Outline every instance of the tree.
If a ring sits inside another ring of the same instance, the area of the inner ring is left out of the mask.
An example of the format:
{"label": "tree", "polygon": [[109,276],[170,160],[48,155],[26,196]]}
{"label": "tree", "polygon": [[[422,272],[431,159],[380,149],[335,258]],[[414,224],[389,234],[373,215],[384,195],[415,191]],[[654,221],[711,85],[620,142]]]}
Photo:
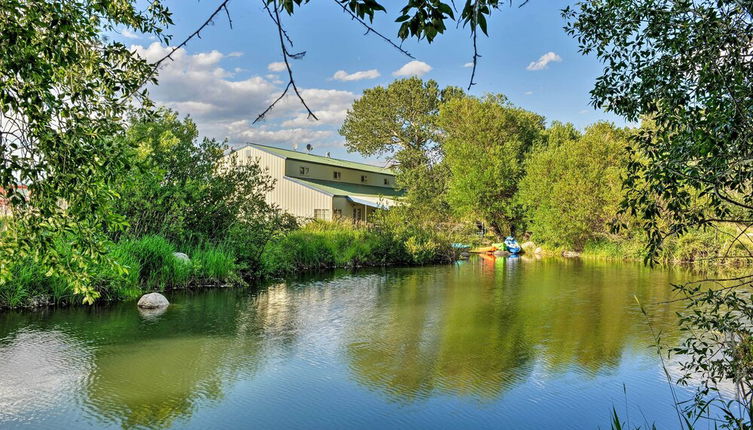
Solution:
{"label": "tree", "polygon": [[440,91],[438,84],[432,80],[424,82],[417,77],[393,81],[388,87],[379,86],[365,90],[361,98],[355,101],[349,110],[339,133],[346,138],[346,149],[368,156],[387,156],[397,163],[397,186],[407,190],[407,201],[423,207],[438,207],[444,204],[436,199],[443,193],[446,174],[440,163],[443,155],[441,147],[438,143],[439,131],[436,120],[440,105],[447,99],[461,97],[463,91],[451,86]]}
{"label": "tree", "polygon": [[[629,190],[624,209],[644,218],[652,253],[657,254],[666,235],[685,233],[689,227],[712,223],[718,220],[753,220],[753,195],[751,191],[753,140],[753,62],[750,49],[753,42],[753,5],[735,0],[695,1],[675,0],[624,2],[609,0],[580,4],[574,9],[563,12],[569,20],[568,32],[577,37],[584,55],[593,52],[607,65],[591,93],[593,104],[619,114],[632,121],[649,118],[655,126],[644,127],[636,139],[635,156],[630,165],[626,185]],[[710,197],[706,211],[691,210],[694,203],[689,189],[698,190]],[[665,230],[657,219],[668,221]]]}
{"label": "tree", "polygon": [[[128,163],[122,142],[112,137],[122,133],[124,114],[133,103],[148,109],[149,104],[142,86],[153,74],[153,67],[119,43],[104,40],[100,32],[123,27],[153,35],[163,42],[162,28],[171,23],[169,14],[159,1],[154,1],[143,11],[130,0],[73,1],[7,0],[0,3],[0,34],[4,43],[0,58],[0,184],[14,208],[15,216],[7,229],[0,234],[0,285],[8,280],[9,262],[24,256],[32,257],[34,262],[73,280],[76,292],[84,296],[84,302],[91,302],[97,297],[84,268],[91,261],[104,259],[103,230],[122,226],[122,218],[110,211],[117,197],[111,186],[118,174]],[[52,249],[52,243],[57,240],[71,241],[73,250],[72,258],[62,261]],[[28,185],[29,195],[14,192],[16,184]]]}
{"label": "tree", "polygon": [[609,234],[610,226],[623,196],[621,185],[627,162],[627,133],[608,123],[598,123],[588,127],[583,135],[577,132],[571,124],[554,123],[547,131],[547,141],[532,152],[525,165],[525,175],[521,181],[518,198],[535,238],[556,246],[562,246],[579,250],[590,240],[603,238]]}
{"label": "tree", "polygon": [[514,222],[520,215],[514,199],[523,170],[523,161],[526,153],[539,138],[543,130],[544,117],[512,106],[503,95],[489,95],[483,98],[470,97],[454,98],[441,106],[438,123],[443,131],[442,146],[446,155],[444,161],[450,172],[447,188],[447,198],[454,211],[463,218],[484,221],[499,234],[514,231]]}
{"label": "tree", "polygon": [[231,155],[225,156],[225,146],[213,139],[198,139],[198,131],[191,118],[180,119],[176,112],[160,108],[153,116],[134,119],[124,138],[132,152],[129,158],[134,160],[133,167],[118,180],[116,188],[120,197],[114,209],[125,216],[128,223],[126,234],[137,237],[153,234],[162,235],[174,243],[185,245],[197,245],[205,242],[230,245],[238,258],[249,269],[255,268],[265,244],[276,232],[290,227],[292,221],[276,207],[267,203],[265,197],[274,185],[274,181],[255,160],[239,160]]}
{"label": "tree", "polygon": [[[583,54],[595,53],[606,66],[591,93],[593,103],[632,120],[643,118],[653,121],[653,126],[643,128],[636,138],[625,184],[627,194],[622,210],[641,218],[649,240],[649,258],[656,257],[666,237],[683,234],[694,227],[716,228],[718,222],[736,222],[741,232],[725,254],[734,246],[741,249],[746,259],[753,255],[741,238],[753,224],[753,97],[753,4],[748,0],[644,0],[636,1],[600,0],[580,3],[574,8],[565,10],[564,15],[569,21],[567,31],[579,40]],[[688,407],[687,416],[696,419],[709,416],[721,418],[709,424],[726,428],[751,428],[753,421],[753,387],[750,383],[753,366],[753,331],[750,324],[753,312],[750,300],[752,275],[744,275],[696,282],[676,287],[687,300],[688,310],[679,322],[689,336],[681,348],[683,377],[679,382],[701,381],[698,394]],[[717,392],[721,381],[734,381],[738,395],[736,399],[726,399]],[[690,427],[680,420],[682,428]]]}

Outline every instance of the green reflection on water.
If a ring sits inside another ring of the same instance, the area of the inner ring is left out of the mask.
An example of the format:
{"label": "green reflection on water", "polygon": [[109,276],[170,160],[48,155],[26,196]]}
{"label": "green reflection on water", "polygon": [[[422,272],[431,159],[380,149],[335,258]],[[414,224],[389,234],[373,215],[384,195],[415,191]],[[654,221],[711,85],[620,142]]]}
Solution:
{"label": "green reflection on water", "polygon": [[460,265],[448,273],[415,271],[397,280],[392,288],[381,290],[379,302],[352,330],[348,350],[351,369],[360,383],[381,390],[395,400],[405,402],[428,396],[434,391],[483,399],[496,399],[503,391],[529,376],[535,363],[541,365],[546,372],[553,374],[574,368],[586,376],[616,366],[626,348],[643,350],[651,342],[645,317],[637,310],[636,297],[648,307],[654,328],[663,332],[666,342],[675,339],[674,313],[678,307],[676,303],[658,304],[672,298],[669,284],[683,278],[681,272],[652,270],[633,264],[625,265],[609,262],[570,260],[503,259],[484,258],[480,262]]}
{"label": "green reflection on water", "polygon": [[[369,271],[354,275],[342,272],[314,276],[253,291],[223,290],[173,294],[173,305],[162,315],[142,317],[131,303],[93,308],[75,308],[36,312],[8,312],[0,315],[0,357],[8,356],[0,371],[36,368],[61,359],[69,366],[78,366],[87,377],[59,384],[60,390],[18,379],[11,382],[0,394],[0,410],[4,402],[30,402],[36,396],[37,410],[74,409],[88,420],[127,428],[184,426],[200,408],[225,403],[229,388],[238,381],[252,381],[269,367],[282,368],[295,357],[319,358],[323,351],[337,351],[323,361],[334,378],[352,379],[389,400],[408,403],[438,394],[469,397],[483,401],[498,399],[507,390],[526,381],[537,368],[549,375],[575,370],[587,378],[616,366],[627,349],[651,355],[646,324],[635,303],[635,295],[648,307],[654,326],[673,339],[675,303],[655,304],[672,298],[669,284],[684,278],[681,272],[649,270],[639,265],[601,262],[491,258],[449,266]],[[64,356],[48,342],[33,343],[25,333],[49,333],[70,337]],[[291,387],[291,400],[306,393],[309,386]],[[33,423],[38,417],[29,415],[20,418]]]}

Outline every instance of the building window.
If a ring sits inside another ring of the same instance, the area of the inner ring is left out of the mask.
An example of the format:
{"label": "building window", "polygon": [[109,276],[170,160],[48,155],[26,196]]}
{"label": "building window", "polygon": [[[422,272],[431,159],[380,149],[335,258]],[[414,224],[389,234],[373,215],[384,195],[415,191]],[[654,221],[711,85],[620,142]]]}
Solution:
{"label": "building window", "polygon": [[341,172],[339,171],[334,171],[333,174],[333,178],[336,179],[341,179]]}
{"label": "building window", "polygon": [[338,219],[342,217],[342,210],[340,209],[334,209],[333,212],[333,218]]}
{"label": "building window", "polygon": [[302,166],[300,167],[299,168],[299,174],[302,175],[308,175],[309,171],[309,168],[307,167]]}
{"label": "building window", "polygon": [[389,180],[388,178],[384,178],[384,185],[389,185]]}
{"label": "building window", "polygon": [[314,218],[317,219],[321,220],[325,220],[329,219],[329,210],[327,209],[314,209]]}
{"label": "building window", "polygon": [[362,175],[361,177],[361,181],[362,183],[366,183],[367,181],[367,177],[366,175]]}

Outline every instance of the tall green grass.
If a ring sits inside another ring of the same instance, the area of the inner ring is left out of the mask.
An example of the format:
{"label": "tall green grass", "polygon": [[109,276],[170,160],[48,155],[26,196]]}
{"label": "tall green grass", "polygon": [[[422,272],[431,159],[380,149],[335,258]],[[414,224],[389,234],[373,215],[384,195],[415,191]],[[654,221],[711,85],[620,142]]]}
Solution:
{"label": "tall green grass", "polygon": [[347,222],[334,222],[314,221],[275,240],[268,244],[262,255],[261,267],[265,275],[279,275],[299,271],[338,267],[346,267],[427,264],[445,260],[450,248],[448,243],[444,243],[428,234],[422,235],[418,234],[402,235],[386,229],[357,225]]}
{"label": "tall green grass", "polygon": [[234,282],[240,281],[237,273],[238,265],[232,252],[222,247],[204,246],[195,248],[191,254],[191,261],[192,277],[195,281],[212,284]]}
{"label": "tall green grass", "polygon": [[[260,268],[249,275],[258,278],[283,275],[300,271],[339,267],[347,267],[426,264],[447,260],[452,251],[448,241],[440,239],[432,232],[419,229],[396,229],[352,224],[348,222],[324,222],[316,221],[269,241],[256,261],[243,261],[256,253],[248,253],[238,247],[239,241],[230,241],[225,245],[202,244],[177,248],[164,237],[155,235],[120,240],[108,248],[109,263],[104,261],[89,269],[92,284],[103,300],[108,301],[135,299],[147,291],[161,291],[178,288],[234,284],[243,284],[240,274],[246,267]],[[31,261],[21,261],[11,267],[12,281],[0,287],[0,307],[16,307],[49,303],[63,304],[79,302],[73,287],[62,278],[46,273]],[[70,253],[70,246],[62,242],[56,245],[56,251],[64,261]],[[173,256],[177,249],[190,257],[190,261],[183,261]]]}
{"label": "tall green grass", "polygon": [[[175,246],[160,236],[147,236],[137,239],[126,239],[110,246],[108,254],[112,263],[101,263],[90,269],[92,283],[104,301],[135,299],[146,292],[194,286],[218,285],[237,281],[235,258],[232,253],[220,247],[206,245],[188,250],[191,260],[186,262],[174,257]],[[34,305],[75,303],[79,299],[74,292],[73,287],[62,278],[44,272],[33,261],[25,260],[11,266],[12,281],[0,286],[0,307],[18,307]],[[54,247],[64,260],[70,254],[69,246],[63,242]]]}

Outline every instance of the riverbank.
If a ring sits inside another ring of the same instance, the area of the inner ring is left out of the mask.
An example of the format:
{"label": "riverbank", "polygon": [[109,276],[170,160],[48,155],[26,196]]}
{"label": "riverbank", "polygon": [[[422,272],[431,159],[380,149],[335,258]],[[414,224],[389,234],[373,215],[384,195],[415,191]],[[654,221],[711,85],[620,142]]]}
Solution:
{"label": "riverbank", "polygon": [[[749,253],[749,249],[753,249],[753,241],[745,226],[727,222],[705,230],[699,229],[690,231],[679,238],[675,237],[667,238],[655,258],[655,263],[663,265],[672,265],[689,266],[695,269],[706,270],[722,270],[743,267],[753,264],[753,258]],[[607,239],[589,241],[579,250],[558,246],[551,246],[545,243],[534,245],[541,248],[541,255],[554,256],[569,255],[592,259],[645,261],[647,254],[646,243],[640,235],[633,235],[627,238]]]}
{"label": "riverbank", "polygon": [[[314,221],[286,233],[275,236],[258,249],[241,248],[231,243],[188,245],[177,245],[158,235],[150,235],[135,239],[125,239],[110,245],[108,255],[115,264],[109,265],[102,264],[89,268],[90,282],[103,302],[135,300],[146,292],[181,289],[230,286],[237,287],[265,280],[279,278],[302,272],[338,268],[410,266],[453,262],[456,256],[450,244],[451,240],[428,230],[408,230],[339,222]],[[725,225],[716,230],[691,232],[680,238],[667,241],[658,258],[658,264],[685,266],[704,271],[729,270],[749,265],[752,260],[744,255],[744,245],[752,241],[738,225]],[[81,303],[76,287],[67,278],[47,272],[30,260],[22,260],[11,266],[12,281],[0,286],[0,308],[28,308]],[[590,241],[578,251],[566,248],[530,242],[524,243],[524,252],[546,256],[568,256],[589,259],[643,261],[645,257],[645,244],[635,236],[629,239]],[[61,259],[72,259],[69,246],[59,242],[55,248]]]}
{"label": "riverbank", "polygon": [[[109,301],[133,300],[148,292],[192,288],[228,286],[246,286],[255,282],[282,277],[300,272],[325,269],[342,268],[422,265],[454,261],[455,256],[449,242],[427,232],[396,230],[346,223],[317,221],[273,238],[266,243],[257,255],[251,255],[228,243],[178,246],[159,235],[150,235],[135,239],[125,239],[110,245],[108,255],[114,264],[102,264],[87,268],[92,277],[90,281],[99,296],[98,300]],[[30,260],[22,260],[11,266],[12,281],[0,286],[0,308],[31,308],[44,306],[76,304],[80,302],[76,287],[65,278],[44,271]],[[72,259],[69,247],[64,243],[57,243],[55,249],[61,259]]]}

